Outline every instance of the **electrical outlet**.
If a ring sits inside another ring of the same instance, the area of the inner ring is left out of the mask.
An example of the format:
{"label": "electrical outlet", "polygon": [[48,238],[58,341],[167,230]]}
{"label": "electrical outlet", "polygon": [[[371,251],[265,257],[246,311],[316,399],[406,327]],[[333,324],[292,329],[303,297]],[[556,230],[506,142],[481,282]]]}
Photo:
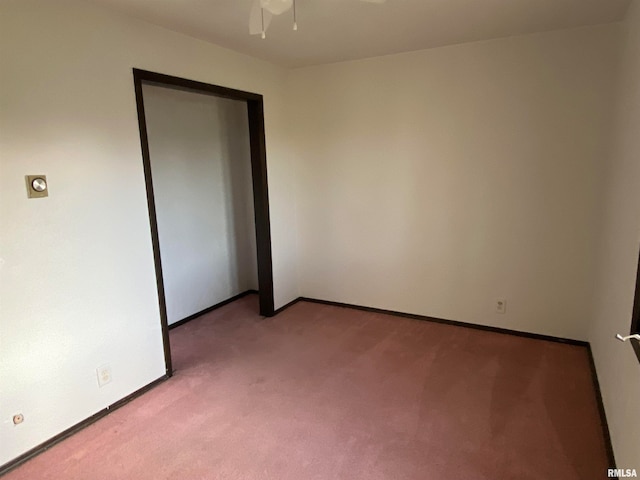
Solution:
{"label": "electrical outlet", "polygon": [[504,299],[497,299],[496,302],[496,313],[503,314],[507,313],[506,312],[506,300]]}
{"label": "electrical outlet", "polygon": [[13,416],[13,421],[14,425],[18,425],[22,423],[24,421],[24,417],[23,414],[19,413]]}
{"label": "electrical outlet", "polygon": [[96,369],[99,388],[111,382],[112,378],[112,374],[110,365],[103,365]]}

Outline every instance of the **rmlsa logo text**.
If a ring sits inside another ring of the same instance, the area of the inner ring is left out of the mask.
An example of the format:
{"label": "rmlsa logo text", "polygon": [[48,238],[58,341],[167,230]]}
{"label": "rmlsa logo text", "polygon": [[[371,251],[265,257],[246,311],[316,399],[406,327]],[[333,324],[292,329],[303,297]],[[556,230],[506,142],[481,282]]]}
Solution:
{"label": "rmlsa logo text", "polygon": [[621,478],[638,477],[636,470],[637,469],[608,469],[608,477],[611,478]]}

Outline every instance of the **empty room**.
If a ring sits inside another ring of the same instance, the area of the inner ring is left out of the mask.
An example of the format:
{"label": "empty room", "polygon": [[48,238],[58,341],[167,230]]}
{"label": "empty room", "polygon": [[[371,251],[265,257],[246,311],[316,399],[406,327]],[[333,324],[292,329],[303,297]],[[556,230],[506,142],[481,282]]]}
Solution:
{"label": "empty room", "polygon": [[465,479],[598,479],[640,476],[640,2],[629,0],[0,0],[0,475],[4,479]]}

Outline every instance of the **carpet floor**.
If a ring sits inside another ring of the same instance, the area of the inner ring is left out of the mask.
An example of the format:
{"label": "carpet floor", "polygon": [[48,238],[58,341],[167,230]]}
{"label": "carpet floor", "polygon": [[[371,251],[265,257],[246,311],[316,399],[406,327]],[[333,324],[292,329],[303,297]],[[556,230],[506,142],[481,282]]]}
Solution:
{"label": "carpet floor", "polygon": [[175,375],[147,393],[8,473],[2,480],[65,479],[104,480],[129,479],[273,479],[424,480],[448,478],[467,480],[548,479],[585,480],[606,478],[607,460],[587,348],[311,303],[300,302],[271,319],[258,316],[257,296],[250,295],[170,331]]}

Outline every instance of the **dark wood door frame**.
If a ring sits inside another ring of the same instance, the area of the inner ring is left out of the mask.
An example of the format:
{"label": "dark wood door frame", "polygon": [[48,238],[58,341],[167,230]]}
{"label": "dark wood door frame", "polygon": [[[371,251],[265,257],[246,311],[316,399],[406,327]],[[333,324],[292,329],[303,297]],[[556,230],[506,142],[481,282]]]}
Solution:
{"label": "dark wood door frame", "polygon": [[149,84],[179,89],[247,102],[250,143],[257,254],[260,314],[268,317],[274,315],[274,305],[271,240],[264,126],[264,108],[262,95],[228,88],[134,68],[133,73],[144,171],[156,276],[166,369],[167,376],[173,373],[169,340],[169,333],[156,213],[147,130],[142,88],[143,84]]}
{"label": "dark wood door frame", "polygon": [[[634,300],[631,323],[631,327],[629,333],[630,335],[635,334],[640,334],[640,254],[638,260]],[[640,361],[640,341],[635,339],[631,339],[630,342],[639,361]]]}

